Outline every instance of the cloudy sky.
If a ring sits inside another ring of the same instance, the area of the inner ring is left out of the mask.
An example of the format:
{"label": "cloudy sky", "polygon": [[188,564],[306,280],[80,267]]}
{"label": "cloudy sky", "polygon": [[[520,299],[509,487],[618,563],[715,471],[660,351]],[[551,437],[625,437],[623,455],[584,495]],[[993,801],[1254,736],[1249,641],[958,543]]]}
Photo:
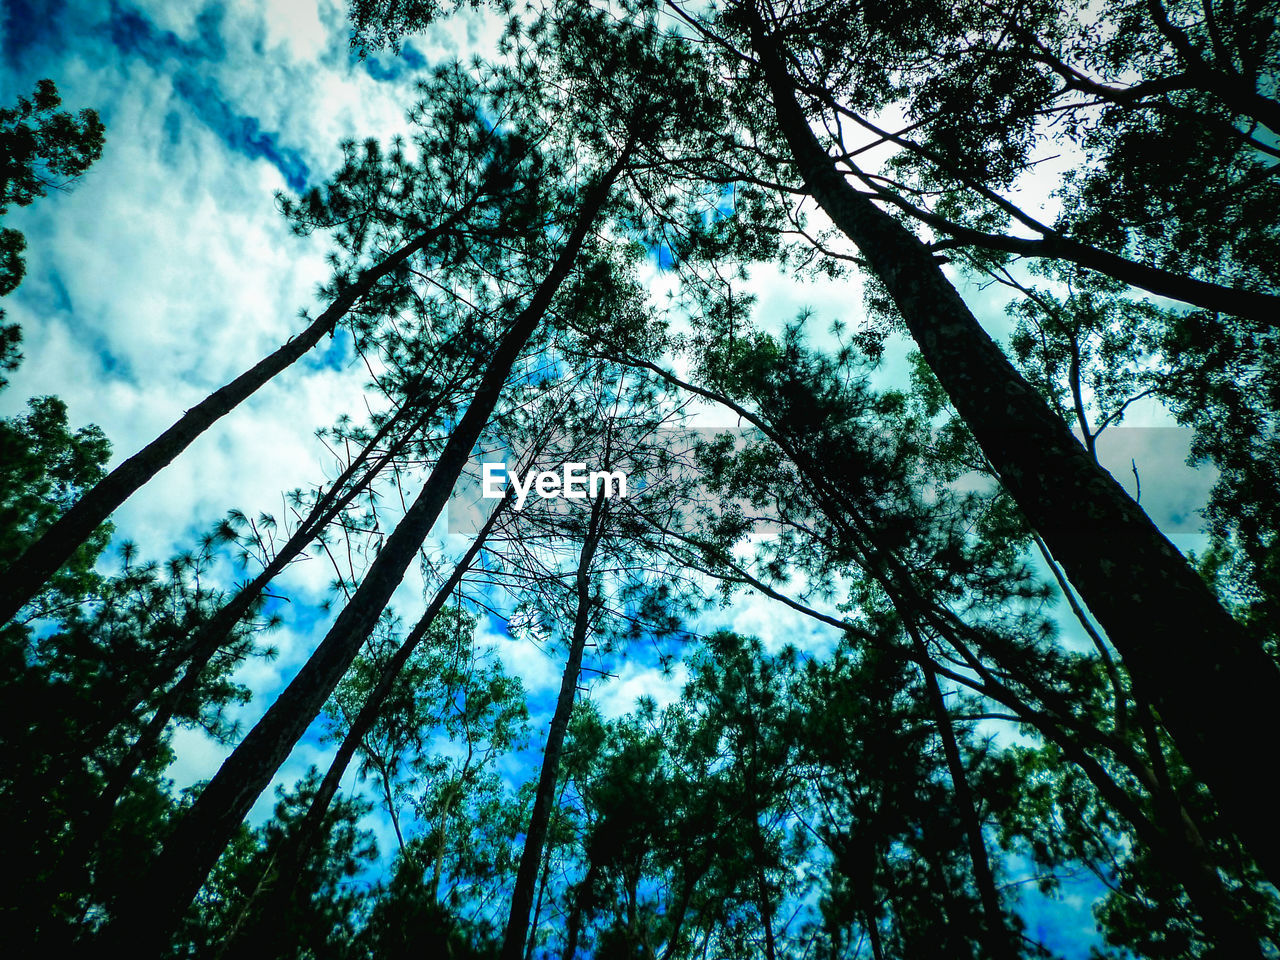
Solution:
{"label": "cloudy sky", "polygon": [[[316,286],[327,278],[324,237],[295,238],[276,209],[274,195],[320,183],[339,162],[341,140],[374,136],[384,141],[403,129],[416,72],[431,63],[489,49],[497,23],[469,10],[407,45],[402,55],[358,60],[350,55],[344,8],[333,0],[243,0],[226,4],[171,0],[8,0],[1,35],[0,101],[9,103],[47,76],[56,82],[67,109],[95,108],[106,125],[105,155],[73,189],[11,213],[8,222],[28,235],[27,278],[4,308],[23,327],[25,363],[0,398],[0,416],[18,413],[31,395],[56,394],[68,403],[72,424],[97,423],[113,442],[116,462],[146,443],[192,405],[300,329],[299,310],[317,311]],[[279,512],[282,490],[310,486],[332,475],[332,464],[312,434],[345,412],[360,414],[366,374],[340,336],[295,366],[208,432],[115,516],[118,529],[153,560],[186,548],[227,510]],[[328,614],[318,608],[333,573],[319,561],[294,566],[281,589],[291,595],[276,661],[250,664],[241,674],[259,695],[240,715],[251,724],[319,640]],[[1116,441],[1120,478],[1127,481],[1129,456],[1159,467],[1144,488],[1144,505],[1157,505],[1169,529],[1193,531],[1206,477],[1156,485],[1184,457],[1185,440],[1173,434]],[[767,601],[751,600],[710,615],[699,627],[728,626],[778,645],[784,638],[820,649],[832,640],[821,627]],[[831,282],[798,288],[764,269],[755,277],[762,315],[786,321],[805,305],[816,307],[816,330],[857,303],[845,285]],[[535,712],[546,713],[561,667],[542,650],[513,642],[492,622],[485,633],[533,695]],[[680,675],[664,683],[650,665],[634,659],[593,693],[608,714],[626,712],[639,694],[674,690]],[[1080,952],[1092,927],[1084,891],[1056,907],[1028,902],[1032,927],[1049,923]],[[174,777],[180,786],[211,774],[226,751],[197,734],[180,734]],[[324,763],[329,750],[312,734],[297,749],[276,781],[291,784],[310,763]],[[966,294],[995,332],[1005,329],[998,293],[967,287]],[[412,576],[397,598],[410,617],[422,585]],[[1138,423],[1162,424],[1158,411],[1138,411]],[[898,351],[886,376],[899,376],[904,367]],[[266,794],[253,815],[263,817],[272,799]],[[462,549],[442,536],[444,549]]]}

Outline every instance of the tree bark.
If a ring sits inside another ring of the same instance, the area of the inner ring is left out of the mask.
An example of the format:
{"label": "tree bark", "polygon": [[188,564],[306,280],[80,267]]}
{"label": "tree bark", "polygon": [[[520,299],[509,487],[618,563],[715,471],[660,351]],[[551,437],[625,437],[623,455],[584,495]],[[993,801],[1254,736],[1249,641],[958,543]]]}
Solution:
{"label": "tree bark", "polygon": [[604,490],[602,486],[594,503],[589,526],[582,548],[576,573],[577,606],[568,656],[556,705],[549,730],[532,812],[519,865],[501,952],[501,960],[522,960],[539,865],[550,819],[552,804],[566,732],[576,694],[591,613],[591,565],[600,539]]}
{"label": "tree bark", "polygon": [[1177,551],[1107,472],[1094,464],[1066,426],[1016,370],[970,312],[922,242],[845,181],[809,127],[774,39],[751,7],[752,37],[779,124],[806,187],[834,222],[858,246],[871,269],[888,288],[922,354],[1033,529],[1044,539],[1125,661],[1137,690],[1155,706],[1195,774],[1210,787],[1225,818],[1273,882],[1280,881],[1280,836],[1268,792],[1257,788],[1255,740],[1273,741],[1279,732],[1274,705],[1280,702],[1280,671],[1262,649],[1248,638]]}
{"label": "tree bark", "polygon": [[[244,938],[236,952],[238,956],[268,960],[276,956],[280,945],[275,934],[288,930],[288,924],[276,922],[284,913],[291,910],[299,866],[314,843],[319,839],[327,813],[347,768],[364,738],[376,721],[398,677],[474,561],[508,501],[504,499],[490,515],[466,553],[440,587],[420,618],[382,670],[377,684],[369,694],[343,740],[303,818],[290,837],[283,841],[275,859],[275,879],[258,888],[271,899],[261,913],[267,923]],[[402,851],[404,844],[397,824],[396,831]],[[389,789],[386,797],[390,805],[391,799]]]}
{"label": "tree bark", "polygon": [[917,631],[908,624],[908,629],[924,675],[926,695],[937,725],[970,856],[974,879],[982,906],[985,923],[984,952],[997,960],[1014,960],[1019,954],[1013,943],[998,896],[978,813],[949,714],[926,648]]}
{"label": "tree bark", "polygon": [[574,226],[549,272],[501,340],[467,410],[450,437],[420,495],[387,540],[365,578],[311,658],[226,761],[178,825],[151,870],[122,905],[120,913],[105,930],[100,945],[103,953],[128,954],[141,960],[158,956],[235,830],[344,675],[438,517],[477,439],[491,416],[512,367],[539,324],[554,295],[573,268],[586,237],[630,154],[630,147],[584,195]]}

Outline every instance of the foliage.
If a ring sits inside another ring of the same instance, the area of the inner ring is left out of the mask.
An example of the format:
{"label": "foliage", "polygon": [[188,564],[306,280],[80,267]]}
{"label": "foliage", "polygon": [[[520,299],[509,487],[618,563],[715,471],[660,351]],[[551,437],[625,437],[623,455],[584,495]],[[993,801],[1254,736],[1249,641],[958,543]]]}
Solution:
{"label": "foliage", "polygon": [[[370,374],[367,420],[344,415],[319,435],[330,480],[285,495],[279,515],[234,510],[192,549],[155,565],[98,527],[3,634],[0,758],[0,813],[15,824],[0,852],[20,887],[3,912],[18,950],[105,949],[154,923],[139,956],[628,958],[1053,957],[1027,916],[1028,897],[1065,897],[1071,877],[1091,876],[1098,950],[1108,956],[1263,958],[1276,949],[1280,904],[1252,825],[1194,757],[1159,688],[1075,580],[1111,576],[1082,549],[1059,562],[1073,520],[1106,505],[1093,471],[1076,502],[1051,501],[1045,468],[1009,469],[1024,442],[991,424],[1031,427],[1059,440],[1045,461],[1096,467],[1099,435],[1150,403],[1195,430],[1193,456],[1219,469],[1197,566],[1266,668],[1280,657],[1280,449],[1277,445],[1276,67],[1280,41],[1271,5],[961,0],[584,4],[544,0],[509,14],[492,59],[424,70],[403,139],[348,141],[328,182],[277,204],[295,232],[331,238],[329,297]],[[0,553],[17,557],[108,476],[109,443],[96,427],[72,431],[62,402],[45,396],[0,425]],[[455,566],[405,491],[452,487],[474,446],[525,470],[574,461],[626,472],[636,485],[626,500],[504,502]],[[92,110],[71,117],[45,80],[0,117],[0,214],[78,178],[101,153],[102,127]],[[276,576],[312,553],[334,566],[325,612],[347,602],[307,661],[245,737],[246,661],[279,618]],[[352,46],[364,57],[479,1],[352,0]],[[859,275],[866,307],[820,331],[815,311],[778,318],[762,277],[839,279]],[[166,779],[179,726],[235,749],[214,780],[178,795]],[[256,827],[240,819],[306,735],[342,747],[332,768],[278,787],[274,815]],[[1006,297],[1009,335],[993,344],[964,305],[941,265]],[[1155,558],[1136,549],[1114,594],[1135,605],[1185,566],[1171,547]],[[200,894],[157,907],[186,850],[199,850]],[[559,699],[516,673],[515,655],[555,661]],[[1052,152],[1064,156],[1043,211],[1020,205]],[[22,237],[0,237],[0,293],[20,280]],[[728,414],[735,433],[682,434],[704,404]],[[434,592],[392,594],[416,558]],[[1186,656],[1232,668],[1212,650],[1172,648],[1155,666]],[[919,348],[892,374],[904,328]],[[0,340],[7,371],[18,339],[9,326]],[[1000,376],[972,379],[974,354]],[[877,227],[850,249],[859,217]],[[815,198],[839,230],[808,213]]]}
{"label": "foliage", "polygon": [[[10,205],[27,206],[51,190],[66,190],[101,156],[104,139],[104,127],[93,109],[82,109],[77,116],[58,109],[61,99],[53,82],[42,78],[30,97],[20,96],[13,107],[0,108],[0,220],[8,213]],[[22,232],[5,226],[0,232],[0,296],[10,293],[19,285],[25,273],[24,251],[27,243]],[[15,370],[21,357],[17,350],[22,334],[17,325],[0,323],[0,389],[7,383],[2,374]]]}

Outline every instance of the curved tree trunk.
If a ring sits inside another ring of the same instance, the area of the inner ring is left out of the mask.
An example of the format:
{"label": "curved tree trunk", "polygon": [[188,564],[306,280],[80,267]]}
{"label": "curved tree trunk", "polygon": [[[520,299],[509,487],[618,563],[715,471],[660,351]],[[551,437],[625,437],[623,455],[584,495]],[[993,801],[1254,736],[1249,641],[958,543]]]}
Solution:
{"label": "curved tree trunk", "polygon": [[921,242],[847,183],[810,129],[776,43],[749,5],[753,19],[753,39],[779,123],[807,189],[841,230],[858,246],[869,266],[889,290],[923,356],[1033,529],[1040,534],[1124,659],[1138,691],[1154,705],[1195,774],[1210,787],[1225,818],[1273,882],[1280,881],[1280,829],[1267,791],[1258,789],[1256,741],[1273,742],[1280,731],[1274,705],[1280,702],[1280,669],[1239,627],[1183,558],[1111,476],[1094,463],[1066,426],[1021,376],[979,324]]}

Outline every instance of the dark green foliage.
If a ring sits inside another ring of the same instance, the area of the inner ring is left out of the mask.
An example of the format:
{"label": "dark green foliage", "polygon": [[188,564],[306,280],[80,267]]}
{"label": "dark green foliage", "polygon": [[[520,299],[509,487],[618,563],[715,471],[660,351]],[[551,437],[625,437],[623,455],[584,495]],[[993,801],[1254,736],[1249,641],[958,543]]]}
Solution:
{"label": "dark green foliage", "polygon": [[[401,857],[409,855],[401,823],[406,816],[421,823],[425,829],[414,839],[413,859],[430,870],[429,891],[440,898],[463,877],[446,875],[446,869],[465,870],[471,833],[466,810],[493,788],[493,765],[525,737],[528,713],[520,680],[507,674],[495,657],[479,653],[474,647],[475,618],[458,607],[442,611],[432,623],[425,640],[398,675],[391,694],[385,699],[376,724],[360,741],[360,777],[372,779],[401,845]],[[393,624],[383,624],[337,689],[326,708],[336,740],[342,738],[401,640]],[[462,750],[461,758],[438,753],[432,748],[440,738]]]}
{"label": "dark green foliage", "polygon": [[170,957],[204,958],[220,955],[242,928],[270,923],[277,943],[283,946],[279,958],[351,958],[364,956],[354,946],[356,920],[365,896],[354,880],[377,854],[371,835],[357,825],[369,806],[355,799],[342,799],[329,809],[318,842],[314,843],[300,863],[294,880],[296,893],[292,912],[265,917],[255,915],[257,886],[270,881],[279,848],[305,815],[320,778],[313,767],[291,792],[278,789],[274,817],[256,831],[243,828],[220,859],[201,894],[187,914]]}
{"label": "dark green foliage", "polygon": [[482,4],[480,0],[369,0],[351,0],[348,8],[352,26],[351,47],[361,58],[386,46],[397,52],[407,36],[424,30],[436,20],[465,7],[477,8]]}
{"label": "dark green foliage", "polygon": [[[68,425],[66,404],[55,397],[39,397],[28,401],[29,414],[0,421],[0,555],[15,557],[42,533],[83,491],[104,476],[111,445],[98,426],[87,426],[72,432]],[[81,601],[97,584],[92,568],[111,537],[111,525],[101,526],[49,583],[34,613]]]}
{"label": "dark green foliage", "polygon": [[[19,97],[15,107],[0,109],[0,218],[7,213],[10,205],[25,206],[46,195],[48,189],[64,190],[102,155],[105,130],[95,110],[83,109],[76,115],[57,110],[62,101],[52,80],[42,79],[30,97]],[[19,231],[7,228],[0,232],[0,296],[9,293],[21,282],[25,269],[22,256],[26,241]]]}
{"label": "dark green foliage", "polygon": [[[95,110],[83,109],[76,116],[57,109],[61,100],[52,81],[43,78],[29,97],[19,97],[15,106],[0,109],[0,222],[8,212],[11,205],[27,206],[51,190],[65,190],[102,155],[104,130]],[[26,239],[19,230],[0,227],[0,297],[10,293],[19,285],[25,274]],[[19,351],[21,331],[18,325],[3,323],[4,311],[0,309],[0,389],[8,383],[4,375],[13,372],[22,360]]]}
{"label": "dark green foliage", "polygon": [[[1104,887],[1092,911],[1109,956],[1261,958],[1277,944],[1278,902],[1250,848],[1267,826],[1244,822],[1178,745],[1235,703],[1166,693],[1151,677],[1191,656],[1239,670],[1173,628],[1104,632],[1087,612],[1098,599],[1132,610],[1184,566],[1172,550],[1107,574],[1072,528],[1112,501],[1085,482],[1041,496],[1057,478],[1036,457],[1093,468],[1097,436],[1148,397],[1196,429],[1195,454],[1220,468],[1199,572],[1273,660],[1280,631],[1276,332],[1275,5],[935,2],[726,3],[707,11],[640,1],[608,6],[546,0],[508,22],[493,63],[442,64],[422,77],[407,139],[350,141],[326,185],[278,203],[297,233],[330,232],[333,312],[308,337],[349,329],[372,377],[369,425],[345,416],[321,436],[344,472],[331,486],[288,495],[280,518],[234,512],[197,549],[156,566],[126,545],[118,571],[99,561],[112,531],[100,526],[3,633],[0,814],[15,825],[0,853],[19,890],[0,910],[18,952],[130,946],[142,956],[207,957],[701,960],[1052,956],[1019,914],[1028,880],[1053,897],[1082,872]],[[578,505],[537,501],[500,519],[410,633],[387,606],[475,445],[543,463],[625,467],[644,495]],[[61,402],[43,397],[0,427],[0,554],[16,557],[103,476],[109,447],[96,427],[72,432]],[[231,717],[248,696],[232,671],[256,650],[262,590],[310,545],[334,563],[333,597],[348,600],[320,647],[247,737]],[[1,116],[0,213],[82,173],[102,149],[97,116],[63,114],[48,81]],[[818,338],[810,311],[773,334],[754,310],[764,271],[833,277],[870,265],[871,320]],[[544,753],[524,750],[529,712],[522,683],[478,637],[477,618],[565,664]],[[333,738],[360,757],[357,777],[306,775],[260,827],[241,822],[324,705]],[[364,56],[478,1],[353,0],[353,46]],[[808,620],[793,648],[722,630],[694,636],[706,587]],[[937,265],[944,250],[955,268],[1014,290],[1008,345],[990,344]],[[177,799],[165,776],[176,726],[197,728],[235,751],[214,779]],[[611,674],[655,668],[681,690],[617,717],[592,700]],[[691,396],[722,406],[745,430],[676,453],[658,435],[684,418]],[[1048,224],[1013,203],[1048,150],[1070,155]],[[224,550],[261,575],[230,615],[215,575]],[[901,328],[918,340],[904,383],[877,386]],[[20,278],[22,239],[0,236],[0,293]],[[810,228],[803,199],[816,198],[841,231]],[[1266,754],[1246,744],[1235,773],[1246,782]],[[379,822],[395,842],[378,863],[367,828]],[[0,366],[12,370],[18,335],[4,328]],[[1134,293],[1134,286],[1193,305],[1169,310]],[[1126,641],[1169,647],[1132,661]],[[1047,442],[1023,455],[1021,426]],[[1076,598],[1080,574],[1105,587]]]}
{"label": "dark green foliage", "polygon": [[[800,689],[806,726],[801,748],[806,761],[814,766],[810,781],[814,798],[828,814],[814,830],[830,854],[828,886],[821,904],[821,930],[833,956],[861,935],[879,939],[884,956],[908,956],[931,949],[949,956],[985,956],[979,898],[973,886],[962,837],[964,823],[951,789],[916,673],[905,660],[869,650],[858,657],[840,648],[828,663],[810,663]],[[984,761],[980,746],[968,759],[975,768]]]}
{"label": "dark green foliage", "polygon": [[1280,434],[1276,431],[1280,418],[1280,357],[1275,331],[1239,322],[1220,330],[1217,318],[1198,312],[1171,318],[1160,345],[1169,361],[1158,388],[1182,424],[1195,428],[1192,456],[1217,468],[1219,473],[1206,514],[1212,541],[1207,572],[1235,613],[1275,653],[1280,630]]}
{"label": "dark green foliage", "polygon": [[407,960],[424,956],[447,958],[451,960],[493,960],[498,954],[498,943],[492,930],[459,917],[438,901],[422,878],[420,864],[412,851],[397,857],[394,875],[385,889],[378,891],[376,900],[357,942],[358,956],[367,956],[376,960]]}
{"label": "dark green foliage", "polygon": [[[219,603],[220,594],[200,584],[210,560],[207,554],[178,557],[163,566],[133,563],[127,546],[121,571],[112,577],[92,576],[92,589],[64,599],[29,635],[14,626],[6,634],[0,738],[8,774],[0,785],[0,800],[6,815],[26,826],[6,844],[5,859],[21,883],[22,895],[7,904],[17,926],[46,943],[60,943],[96,926],[130,878],[155,855],[173,809],[160,773],[173,758],[166,736],[151,746],[117,802],[107,789],[155,704],[148,696],[125,711],[137,678],[180,656],[186,639]],[[227,705],[246,702],[249,692],[228,676],[253,650],[252,634],[242,629],[207,667],[190,696],[175,706],[175,722],[200,728],[225,742],[238,731],[222,714]]]}

